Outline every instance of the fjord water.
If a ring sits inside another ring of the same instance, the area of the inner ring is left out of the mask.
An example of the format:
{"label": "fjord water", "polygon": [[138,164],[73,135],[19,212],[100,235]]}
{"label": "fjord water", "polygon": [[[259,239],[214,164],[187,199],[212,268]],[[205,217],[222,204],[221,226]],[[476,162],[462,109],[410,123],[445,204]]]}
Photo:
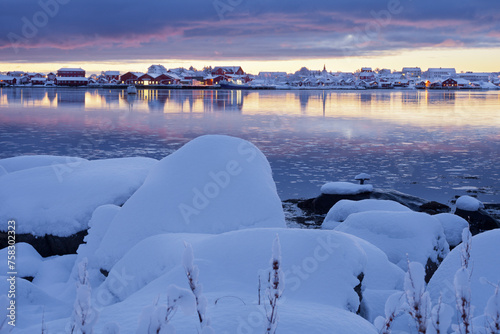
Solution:
{"label": "fjord water", "polygon": [[151,89],[139,90],[138,95],[127,95],[125,90],[110,89],[48,88],[2,88],[0,92],[0,158],[29,154],[45,154],[79,156],[90,159],[139,156],[161,159],[195,137],[206,134],[226,134],[249,140],[262,150],[270,161],[281,199],[316,197],[322,184],[329,181],[352,181],[357,173],[366,172],[372,175],[371,183],[378,188],[389,188],[449,204],[456,195],[473,194],[485,202],[500,202],[500,93],[496,91],[428,91],[406,90],[330,91],[241,91],[219,90],[161,90]]}

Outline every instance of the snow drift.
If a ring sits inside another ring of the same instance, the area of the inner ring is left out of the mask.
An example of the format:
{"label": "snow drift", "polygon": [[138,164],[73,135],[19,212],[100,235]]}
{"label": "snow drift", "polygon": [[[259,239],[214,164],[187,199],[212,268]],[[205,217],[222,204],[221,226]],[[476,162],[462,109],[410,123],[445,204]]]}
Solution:
{"label": "snow drift", "polygon": [[161,160],[148,176],[144,184],[123,206],[111,223],[97,252],[102,261],[101,266],[107,270],[135,244],[149,236],[166,232],[217,233],[253,227],[286,227],[281,202],[277,193],[270,166],[265,156],[253,144],[237,138],[217,135],[209,135],[196,138],[171,155]]}
{"label": "snow drift", "polygon": [[53,235],[61,237],[65,237],[86,229],[93,211],[98,207],[104,204],[123,204],[143,182],[151,167],[157,163],[155,159],[143,158],[123,158],[103,160],[82,161],[72,164],[58,164],[24,169],[4,175],[0,179],[0,221],[7,221],[15,216],[16,222],[16,232],[32,234],[36,236]]}
{"label": "snow drift", "polygon": [[322,224],[322,228],[327,229],[333,229],[346,219],[350,215],[357,212],[374,211],[411,211],[409,208],[395,201],[387,200],[366,199],[357,201],[347,200],[341,200],[334,205],[329,211]]}
{"label": "snow drift", "polygon": [[335,228],[335,230],[349,233],[366,240],[378,247],[386,253],[390,261],[396,264],[405,271],[407,268],[407,254],[410,261],[415,261],[420,263],[425,266],[429,260],[437,265],[445,258],[449,251],[449,246],[446,240],[443,228],[438,220],[428,214],[415,212],[396,212],[374,211],[367,211],[349,215],[346,220]]}

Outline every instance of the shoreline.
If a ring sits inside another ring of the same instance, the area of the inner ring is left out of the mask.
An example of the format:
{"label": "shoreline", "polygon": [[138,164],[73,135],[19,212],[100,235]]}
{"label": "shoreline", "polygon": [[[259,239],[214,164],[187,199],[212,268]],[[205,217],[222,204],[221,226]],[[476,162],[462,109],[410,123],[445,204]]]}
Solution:
{"label": "shoreline", "polygon": [[[390,87],[386,88],[364,87],[344,87],[340,86],[336,87],[287,87],[289,88],[267,86],[257,87],[238,87],[224,88],[217,85],[211,86],[206,86],[174,85],[170,86],[166,85],[134,85],[139,90],[153,89],[164,90],[251,90],[260,90],[293,91],[314,91],[316,90],[323,91],[388,91],[392,90],[399,91],[444,91],[448,92],[463,91],[500,91],[500,86],[496,89],[474,88],[427,88],[405,87]],[[84,86],[39,86],[41,85],[27,86],[22,85],[16,86],[0,86],[0,89],[19,89],[29,89],[33,88],[38,89],[84,89],[88,90],[101,89],[126,90],[129,85],[120,85]]]}

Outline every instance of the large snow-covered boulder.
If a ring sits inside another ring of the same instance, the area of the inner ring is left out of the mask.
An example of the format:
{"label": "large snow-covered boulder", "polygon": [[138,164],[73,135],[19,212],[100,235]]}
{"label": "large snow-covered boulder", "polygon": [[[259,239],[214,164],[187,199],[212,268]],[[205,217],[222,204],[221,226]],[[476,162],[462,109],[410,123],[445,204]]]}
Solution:
{"label": "large snow-covered boulder", "polygon": [[[424,266],[432,264],[437,265],[445,258],[449,251],[449,246],[446,240],[443,228],[439,221],[428,214],[415,212],[398,212],[368,211],[349,215],[346,220],[335,228],[335,230],[349,233],[366,240],[378,247],[386,253],[390,261],[394,263],[404,270],[407,270],[407,260],[419,262]],[[431,267],[426,274],[430,275]]]}
{"label": "large snow-covered boulder", "polygon": [[135,244],[143,239],[152,235],[169,232],[210,233],[219,233],[241,229],[259,227],[285,227],[284,215],[280,198],[278,197],[270,166],[266,158],[259,149],[247,141],[232,137],[217,135],[210,135],[196,138],[172,154],[161,160],[148,176],[144,184],[123,206],[111,223],[97,252],[103,268],[108,269]]}
{"label": "large snow-covered boulder", "polygon": [[[155,159],[143,158],[125,158],[118,159],[83,161],[73,164],[57,164],[46,166],[29,168],[10,173],[0,178],[0,221],[5,222],[14,218],[16,222],[16,234],[30,234],[38,237],[48,235],[66,237],[87,229],[87,225],[94,210],[98,207],[105,204],[123,204],[139,187],[147,176],[151,167],[157,163]],[[5,226],[0,224],[0,229]]]}
{"label": "large snow-covered boulder", "polygon": [[[19,277],[35,277],[42,262],[42,258],[38,252],[29,244],[20,242],[15,244],[15,254],[13,261],[15,264],[17,275]],[[0,250],[0,257],[6,260],[0,262],[0,269],[2,273],[13,272],[8,267],[9,249],[10,248],[6,247]]]}
{"label": "large snow-covered boulder", "polygon": [[[471,305],[475,316],[482,315],[489,299],[494,293],[496,288],[490,284],[499,284],[500,274],[500,229],[494,229],[496,230],[486,231],[471,238],[471,255],[470,259],[472,276],[470,280],[471,294]],[[461,268],[461,256],[462,248],[460,245],[454,249],[450,253],[441,264],[431,279],[427,288],[430,293],[433,303],[436,303],[441,295],[443,302],[453,307],[456,305],[454,280],[457,270]]]}
{"label": "large snow-covered boulder", "polygon": [[322,229],[333,229],[346,219],[350,215],[357,212],[374,211],[411,211],[409,208],[397,202],[388,200],[365,199],[365,200],[356,201],[348,200],[341,200],[334,205],[329,211],[322,225]]}
{"label": "large snow-covered boulder", "polygon": [[454,247],[461,243],[462,239],[462,231],[469,226],[468,222],[464,219],[456,215],[447,213],[443,213],[432,216],[439,220],[443,227],[445,236],[448,243],[450,247]]}

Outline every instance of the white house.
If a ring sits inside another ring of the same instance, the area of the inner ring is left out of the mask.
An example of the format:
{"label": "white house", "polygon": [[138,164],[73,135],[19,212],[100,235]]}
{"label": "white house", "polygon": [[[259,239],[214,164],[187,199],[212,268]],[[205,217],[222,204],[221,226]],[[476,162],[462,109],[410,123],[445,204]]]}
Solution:
{"label": "white house", "polygon": [[430,68],[425,72],[424,76],[429,80],[434,80],[448,78],[453,78],[457,77],[455,68]]}
{"label": "white house", "polygon": [[166,68],[162,65],[158,64],[159,65],[151,65],[148,69],[148,74],[156,74],[160,75],[161,74],[165,74],[168,72]]}
{"label": "white house", "polygon": [[422,73],[421,68],[417,67],[403,67],[402,72],[405,76],[406,77],[421,77]]}
{"label": "white house", "polygon": [[492,76],[492,73],[471,72],[470,71],[467,72],[458,74],[459,77],[466,80],[472,81],[476,81],[487,82],[489,81],[491,76]]}

